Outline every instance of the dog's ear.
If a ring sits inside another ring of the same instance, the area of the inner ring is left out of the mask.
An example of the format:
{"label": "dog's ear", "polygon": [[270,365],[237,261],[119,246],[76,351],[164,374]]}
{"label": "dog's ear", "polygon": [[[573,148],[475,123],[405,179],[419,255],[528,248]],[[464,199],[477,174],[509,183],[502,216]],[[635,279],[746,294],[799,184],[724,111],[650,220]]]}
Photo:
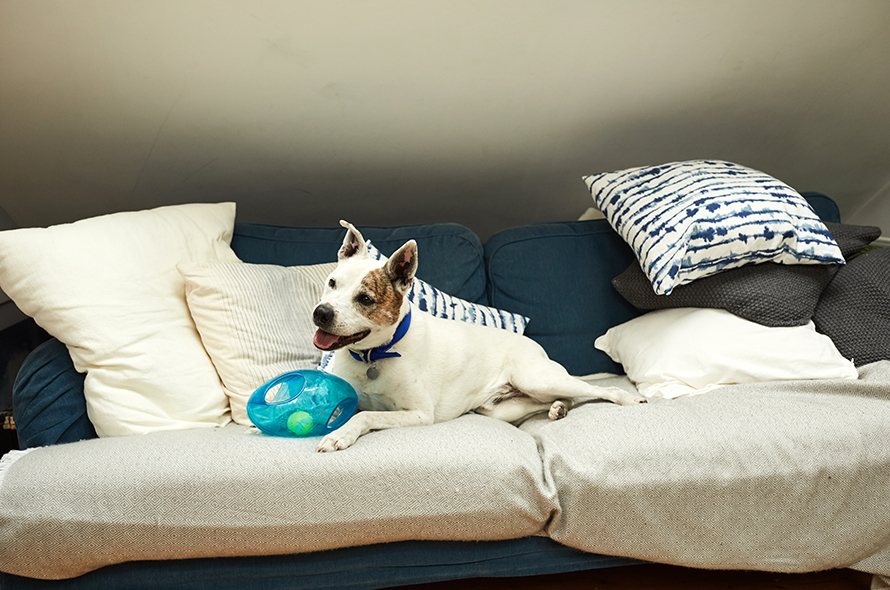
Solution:
{"label": "dog's ear", "polygon": [[338,261],[358,255],[360,258],[369,256],[367,248],[364,239],[359,231],[351,224],[341,219],[340,224],[348,230],[338,254]]}
{"label": "dog's ear", "polygon": [[414,240],[410,240],[392,255],[384,266],[384,270],[387,276],[396,288],[403,293],[407,291],[411,286],[418,266],[417,251],[417,245]]}

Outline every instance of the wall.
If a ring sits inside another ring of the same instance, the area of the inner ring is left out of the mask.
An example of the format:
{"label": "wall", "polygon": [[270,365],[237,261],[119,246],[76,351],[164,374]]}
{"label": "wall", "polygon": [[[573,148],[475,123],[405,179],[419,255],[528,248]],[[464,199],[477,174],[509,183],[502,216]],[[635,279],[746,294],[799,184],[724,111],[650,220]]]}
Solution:
{"label": "wall", "polygon": [[766,171],[801,190],[820,190],[838,199],[843,214],[879,224],[890,234],[890,212],[886,206],[890,161],[890,4],[881,0],[649,0],[595,1],[453,0],[435,3],[393,0],[308,2],[261,0],[0,0],[0,207],[17,226],[47,225],[114,211],[193,201],[237,200],[240,221],[331,226],[343,217],[361,225],[443,221],[463,222],[483,236],[518,223],[576,218],[591,204],[580,175],[631,166],[698,157],[729,159]]}

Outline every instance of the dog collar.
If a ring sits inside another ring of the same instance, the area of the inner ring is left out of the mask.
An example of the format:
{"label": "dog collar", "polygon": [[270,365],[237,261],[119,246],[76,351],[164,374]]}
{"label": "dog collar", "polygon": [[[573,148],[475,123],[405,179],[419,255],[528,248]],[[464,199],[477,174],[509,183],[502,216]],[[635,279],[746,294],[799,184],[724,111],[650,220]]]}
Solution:
{"label": "dog collar", "polygon": [[[390,350],[396,343],[402,339],[409,329],[411,321],[411,308],[399,324],[391,341],[387,344],[377,347],[360,351],[349,350],[352,357],[361,362],[370,363],[376,363],[376,361],[387,358],[396,358],[402,356],[398,353]],[[374,379],[379,375],[379,371],[373,365],[368,371],[368,377]]]}

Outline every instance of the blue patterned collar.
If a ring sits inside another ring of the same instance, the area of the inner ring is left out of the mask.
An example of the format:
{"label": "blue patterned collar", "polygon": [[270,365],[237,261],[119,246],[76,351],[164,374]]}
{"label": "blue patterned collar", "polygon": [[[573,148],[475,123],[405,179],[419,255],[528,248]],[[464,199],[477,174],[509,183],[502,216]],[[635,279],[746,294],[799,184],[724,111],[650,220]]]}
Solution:
{"label": "blue patterned collar", "polygon": [[353,358],[359,361],[367,363],[372,363],[385,358],[396,358],[402,356],[398,353],[389,351],[393,346],[404,337],[410,327],[411,319],[411,308],[398,326],[391,341],[387,344],[377,347],[357,352],[352,350],[349,351]]}

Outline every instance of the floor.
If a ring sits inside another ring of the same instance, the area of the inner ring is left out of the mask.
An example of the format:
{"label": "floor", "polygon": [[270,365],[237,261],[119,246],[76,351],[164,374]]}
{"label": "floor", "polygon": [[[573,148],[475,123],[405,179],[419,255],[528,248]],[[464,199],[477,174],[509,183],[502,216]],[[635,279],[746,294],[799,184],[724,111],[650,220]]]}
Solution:
{"label": "floor", "polygon": [[518,578],[485,578],[407,586],[403,586],[399,590],[652,590],[833,590],[870,590],[872,575],[847,569],[805,574],[779,574],[759,572],[736,572],[699,570],[652,564],[647,564],[546,576]]}

